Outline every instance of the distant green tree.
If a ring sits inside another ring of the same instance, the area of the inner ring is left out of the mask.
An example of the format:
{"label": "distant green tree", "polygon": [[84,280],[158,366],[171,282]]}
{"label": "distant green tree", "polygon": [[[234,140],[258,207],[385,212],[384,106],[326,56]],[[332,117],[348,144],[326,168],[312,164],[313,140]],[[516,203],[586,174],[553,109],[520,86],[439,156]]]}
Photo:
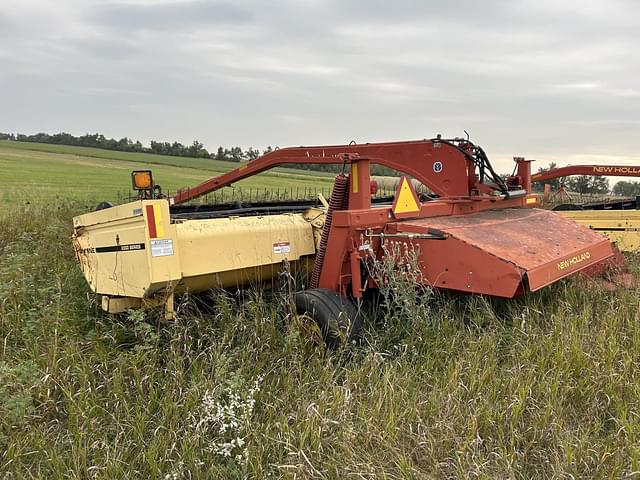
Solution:
{"label": "distant green tree", "polygon": [[230,156],[232,161],[240,162],[245,160],[245,156],[244,153],[240,147],[232,147],[230,151]]}
{"label": "distant green tree", "polygon": [[580,176],[576,176],[570,177],[566,182],[567,190],[583,194],[605,194],[609,192],[609,180],[605,177],[582,175]]}
{"label": "distant green tree", "polygon": [[209,152],[204,148],[204,144],[196,140],[195,139],[191,146],[186,149],[187,156],[199,158],[209,158]]}
{"label": "distant green tree", "polygon": [[613,193],[616,195],[631,197],[640,196],[640,182],[636,181],[624,181],[624,180],[616,183],[613,188]]}
{"label": "distant green tree", "polygon": [[595,193],[600,194],[606,194],[610,192],[610,188],[609,181],[606,177],[592,177],[591,186]]}
{"label": "distant green tree", "polygon": [[254,160],[257,158],[261,155],[259,150],[255,149],[254,149],[250,147],[245,153],[245,156],[247,160],[252,161],[250,160]]}
{"label": "distant green tree", "polygon": [[214,159],[220,161],[226,161],[228,160],[226,151],[221,145],[217,150],[216,155],[215,153]]}
{"label": "distant green tree", "polygon": [[583,194],[586,193],[590,193],[590,183],[591,177],[587,176],[576,176],[570,178],[566,183],[567,188],[571,191]]}

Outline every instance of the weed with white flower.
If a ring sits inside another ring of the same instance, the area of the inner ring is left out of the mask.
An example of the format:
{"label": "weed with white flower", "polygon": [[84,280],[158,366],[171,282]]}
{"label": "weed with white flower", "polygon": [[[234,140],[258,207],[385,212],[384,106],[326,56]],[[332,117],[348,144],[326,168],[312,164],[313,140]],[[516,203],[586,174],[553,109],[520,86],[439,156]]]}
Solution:
{"label": "weed with white flower", "polygon": [[255,395],[259,392],[263,376],[258,376],[249,390],[244,394],[239,393],[237,389],[227,388],[220,399],[215,392],[207,389],[196,411],[190,415],[191,426],[196,435],[210,437],[213,441],[204,450],[225,458],[232,458],[238,465],[246,465],[249,453],[247,446],[247,437],[251,435],[250,424],[256,402]]}
{"label": "weed with white flower", "polygon": [[179,461],[175,466],[171,473],[169,473],[164,476],[164,480],[179,480],[183,478],[184,474],[184,463],[183,461]]}

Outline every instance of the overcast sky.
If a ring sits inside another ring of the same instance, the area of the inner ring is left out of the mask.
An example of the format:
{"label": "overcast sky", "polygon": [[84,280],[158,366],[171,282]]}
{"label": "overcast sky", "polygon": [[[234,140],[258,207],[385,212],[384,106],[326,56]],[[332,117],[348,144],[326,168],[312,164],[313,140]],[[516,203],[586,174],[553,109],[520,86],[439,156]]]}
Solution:
{"label": "overcast sky", "polygon": [[587,162],[639,163],[640,117],[640,2],[633,0],[427,1],[379,0],[237,0],[226,2],[178,0],[158,1],[0,0],[0,131],[32,133],[67,131],[76,135],[97,131],[113,137],[204,142],[207,147],[323,144],[424,138],[462,135],[465,128],[501,171],[511,170],[511,156],[520,155],[561,164]]}

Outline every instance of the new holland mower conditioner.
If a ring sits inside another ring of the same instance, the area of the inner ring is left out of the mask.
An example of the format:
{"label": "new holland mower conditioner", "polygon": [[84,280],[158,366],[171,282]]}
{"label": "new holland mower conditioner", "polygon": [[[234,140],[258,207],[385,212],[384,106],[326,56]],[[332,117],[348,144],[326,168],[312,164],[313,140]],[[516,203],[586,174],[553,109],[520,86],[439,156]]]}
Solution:
{"label": "new holland mower conditioner", "polygon": [[[417,251],[421,282],[436,289],[511,298],[536,290],[578,272],[598,270],[619,256],[607,237],[549,210],[540,209],[537,195],[532,194],[530,161],[516,157],[515,174],[503,180],[494,170],[482,148],[463,138],[445,139],[438,137],[432,140],[284,148],[272,151],[229,172],[166,198],[159,194],[150,172],[133,172],[134,187],[140,191],[140,200],[74,217],[73,240],[78,261],[91,289],[102,297],[102,308],[113,313],[135,308],[148,308],[163,305],[168,319],[174,318],[174,296],[186,293],[270,281],[280,273],[283,263],[308,274],[308,288],[296,293],[296,310],[318,322],[328,342],[337,335],[330,325],[337,325],[344,333],[357,335],[358,311],[355,303],[369,289],[377,288],[377,279],[370,275],[369,263],[396,251]],[[300,201],[233,205],[194,205],[186,202],[280,164],[342,164],[344,173],[337,175],[329,202]],[[380,164],[403,173],[394,198],[371,199],[370,164]],[[409,177],[429,188],[429,196],[417,196]]]}

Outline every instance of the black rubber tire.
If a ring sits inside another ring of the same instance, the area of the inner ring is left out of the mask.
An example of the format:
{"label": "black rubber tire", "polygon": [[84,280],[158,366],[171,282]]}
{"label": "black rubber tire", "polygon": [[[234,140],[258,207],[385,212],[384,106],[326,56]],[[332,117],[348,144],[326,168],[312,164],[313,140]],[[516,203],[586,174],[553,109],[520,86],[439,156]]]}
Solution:
{"label": "black rubber tire", "polygon": [[310,289],[295,293],[295,299],[296,311],[298,315],[305,315],[313,319],[320,329],[326,346],[332,350],[346,342],[353,343],[358,341],[362,334],[364,316],[352,300],[328,289]]}

